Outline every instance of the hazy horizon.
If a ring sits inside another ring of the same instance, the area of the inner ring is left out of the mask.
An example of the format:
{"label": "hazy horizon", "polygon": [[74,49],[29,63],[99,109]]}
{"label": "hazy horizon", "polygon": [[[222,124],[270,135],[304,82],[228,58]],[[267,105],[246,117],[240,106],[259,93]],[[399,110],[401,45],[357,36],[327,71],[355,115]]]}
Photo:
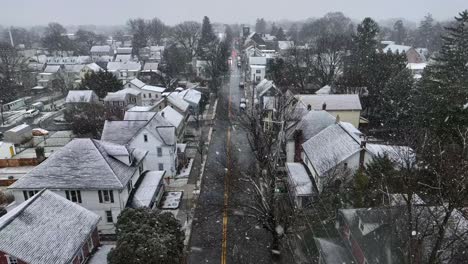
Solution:
{"label": "hazy horizon", "polygon": [[446,20],[451,19],[461,11],[468,8],[466,0],[416,0],[412,1],[394,0],[392,6],[385,5],[389,1],[363,0],[348,1],[340,0],[329,0],[325,1],[309,0],[299,0],[285,1],[273,4],[265,0],[259,0],[252,2],[245,0],[239,0],[232,4],[227,1],[211,0],[189,1],[185,0],[161,1],[142,0],[128,1],[120,0],[116,1],[108,0],[94,1],[90,0],[72,1],[46,0],[39,1],[29,0],[18,0],[3,3],[3,13],[0,17],[0,25],[7,26],[21,26],[26,27],[38,25],[45,25],[51,22],[57,22],[67,26],[80,25],[114,26],[126,24],[127,19],[141,17],[147,19],[157,17],[167,24],[172,25],[188,20],[201,21],[206,14],[213,22],[226,23],[242,23],[253,24],[257,18],[262,17],[270,21],[288,20],[293,21],[302,20],[313,17],[320,17],[329,12],[342,11],[346,16],[359,20],[365,17],[369,16],[377,20],[383,20],[395,18],[403,18],[415,22],[420,21],[427,13],[431,13],[436,20]]}

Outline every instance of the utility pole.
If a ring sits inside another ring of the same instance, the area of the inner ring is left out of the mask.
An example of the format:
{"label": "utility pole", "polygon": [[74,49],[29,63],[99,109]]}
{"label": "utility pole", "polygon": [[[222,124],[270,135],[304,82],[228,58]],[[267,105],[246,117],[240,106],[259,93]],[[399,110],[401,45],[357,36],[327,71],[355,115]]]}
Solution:
{"label": "utility pole", "polygon": [[4,125],[4,121],[3,110],[3,100],[0,100],[0,108],[2,123],[2,125]]}
{"label": "utility pole", "polygon": [[15,47],[12,35],[11,31],[11,27],[9,28],[9,32],[10,42],[12,47]]}

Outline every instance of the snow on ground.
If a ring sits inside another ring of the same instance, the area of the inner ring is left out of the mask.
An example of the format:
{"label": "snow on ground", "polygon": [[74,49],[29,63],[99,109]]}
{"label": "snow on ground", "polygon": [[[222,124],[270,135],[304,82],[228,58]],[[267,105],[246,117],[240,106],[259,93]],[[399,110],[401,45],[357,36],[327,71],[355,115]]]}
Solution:
{"label": "snow on ground", "polygon": [[107,256],[111,249],[115,247],[115,245],[102,245],[91,258],[88,264],[107,264]]}
{"label": "snow on ground", "polygon": [[188,168],[182,168],[180,172],[180,173],[175,176],[177,178],[188,178],[190,174],[192,167],[194,159],[190,159],[189,163],[187,167]]}

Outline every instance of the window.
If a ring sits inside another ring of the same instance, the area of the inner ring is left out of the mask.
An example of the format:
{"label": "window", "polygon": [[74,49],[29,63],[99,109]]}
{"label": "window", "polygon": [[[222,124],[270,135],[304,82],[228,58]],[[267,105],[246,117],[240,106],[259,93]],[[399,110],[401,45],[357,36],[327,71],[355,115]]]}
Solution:
{"label": "window", "polygon": [[129,89],[131,86],[131,84],[128,84]]}
{"label": "window", "polygon": [[146,94],[143,94],[143,98],[146,98]]}
{"label": "window", "polygon": [[257,69],[256,72],[258,74],[262,73],[261,72],[261,70]]}
{"label": "window", "polygon": [[82,203],[81,194],[82,193],[78,190],[73,190],[69,191],[65,191],[66,195],[66,198],[71,201],[77,203]]}
{"label": "window", "polygon": [[7,264],[18,264],[18,261],[16,257],[6,255],[7,260]]}
{"label": "window", "polygon": [[155,98],[157,99],[158,98],[158,94],[155,94]]}
{"label": "window", "polygon": [[114,199],[113,192],[112,190],[100,190],[98,191],[99,201],[101,203],[114,203]]}
{"label": "window", "polygon": [[162,149],[163,148],[159,147],[157,149],[157,155],[158,157],[162,157]]}
{"label": "window", "polygon": [[158,165],[158,169],[161,171],[164,170],[164,164],[163,163],[159,163]]}
{"label": "window", "polygon": [[152,96],[151,92],[150,94],[149,92],[148,97],[151,98]]}
{"label": "window", "polygon": [[348,167],[348,163],[344,163],[344,169],[346,170]]}
{"label": "window", "polygon": [[143,134],[144,140],[144,142],[148,142],[148,138],[146,134],[144,136]]}
{"label": "window", "polygon": [[106,213],[106,218],[108,223],[113,223],[113,220],[112,211],[105,211]]}
{"label": "window", "polygon": [[28,191],[23,191],[23,193],[25,200],[27,200],[39,192],[38,190],[30,190]]}

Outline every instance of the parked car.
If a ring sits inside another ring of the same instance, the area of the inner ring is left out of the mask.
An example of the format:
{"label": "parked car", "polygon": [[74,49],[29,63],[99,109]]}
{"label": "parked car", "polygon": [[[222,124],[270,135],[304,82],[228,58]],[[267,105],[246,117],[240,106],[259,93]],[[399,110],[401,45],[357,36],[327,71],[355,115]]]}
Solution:
{"label": "parked car", "polygon": [[242,67],[241,66],[241,62],[239,60],[237,64],[238,68]]}
{"label": "parked car", "polygon": [[240,101],[240,106],[239,106],[241,110],[245,110],[246,106],[246,99],[245,98],[241,98]]}
{"label": "parked car", "polygon": [[244,82],[241,81],[239,84],[239,87],[243,89],[245,85]]}
{"label": "parked car", "polygon": [[50,133],[46,130],[41,128],[35,128],[33,129],[32,130],[32,135],[35,136],[45,136],[49,134]]}
{"label": "parked car", "polygon": [[39,110],[35,109],[30,109],[29,111],[28,109],[24,115],[25,118],[31,118],[36,116],[39,115],[40,111],[39,113]]}

